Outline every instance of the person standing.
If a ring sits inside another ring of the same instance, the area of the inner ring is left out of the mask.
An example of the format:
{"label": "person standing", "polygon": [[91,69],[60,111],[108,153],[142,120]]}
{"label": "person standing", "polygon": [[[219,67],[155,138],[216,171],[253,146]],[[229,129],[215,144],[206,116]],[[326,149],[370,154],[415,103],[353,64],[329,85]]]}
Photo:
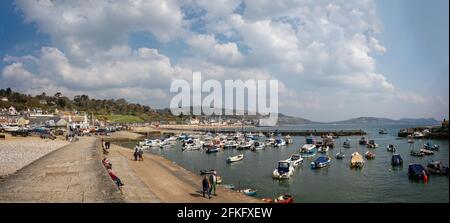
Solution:
{"label": "person standing", "polygon": [[215,174],[216,173],[214,173],[210,175],[210,185],[211,183],[210,190],[210,194],[217,195],[216,192],[216,188],[217,178]]}
{"label": "person standing", "polygon": [[139,161],[143,161],[144,160],[143,156],[144,152],[142,148],[143,147],[139,147],[138,149],[138,153]]}
{"label": "person standing", "polygon": [[139,146],[135,146],[135,149],[133,154],[134,156],[134,160],[137,161],[138,160]]}
{"label": "person standing", "polygon": [[209,180],[208,181],[207,176],[204,176],[203,180],[202,180],[203,196],[204,197],[205,197],[205,193],[207,193],[209,198],[210,199],[211,199],[210,188],[209,190],[210,185]]}

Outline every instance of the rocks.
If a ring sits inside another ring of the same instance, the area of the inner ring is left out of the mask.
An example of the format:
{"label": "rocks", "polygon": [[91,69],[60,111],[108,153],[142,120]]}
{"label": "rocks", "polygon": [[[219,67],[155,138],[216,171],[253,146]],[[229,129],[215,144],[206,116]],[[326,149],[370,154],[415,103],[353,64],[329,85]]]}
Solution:
{"label": "rocks", "polygon": [[43,139],[27,137],[28,138],[14,138],[10,140],[4,140],[0,141],[0,176],[11,174],[22,168],[37,159],[57,149],[69,144],[68,142],[61,140],[43,140]]}

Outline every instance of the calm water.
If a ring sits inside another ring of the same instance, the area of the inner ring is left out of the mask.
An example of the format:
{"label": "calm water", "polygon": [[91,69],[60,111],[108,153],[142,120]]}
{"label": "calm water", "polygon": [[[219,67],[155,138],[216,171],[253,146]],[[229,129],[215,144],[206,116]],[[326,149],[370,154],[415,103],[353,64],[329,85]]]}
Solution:
{"label": "calm water", "polygon": [[[380,147],[370,150],[376,153],[376,158],[372,160],[367,160],[362,170],[353,170],[349,168],[350,156],[352,152],[357,151],[363,154],[368,150],[365,146],[358,145],[359,136],[350,137],[341,137],[335,141],[335,148],[330,150],[328,154],[332,159],[331,166],[315,170],[310,168],[311,161],[317,157],[305,159],[303,166],[297,168],[292,179],[285,181],[272,180],[271,175],[279,160],[287,159],[292,153],[299,153],[298,148],[305,143],[305,137],[294,137],[294,144],[281,148],[274,148],[268,147],[264,150],[255,152],[250,151],[224,150],[214,154],[207,154],[202,151],[181,151],[181,146],[177,144],[174,148],[166,149],[152,149],[151,152],[162,156],[177,163],[187,169],[197,173],[202,169],[216,169],[223,179],[223,184],[232,184],[243,187],[251,187],[258,190],[257,198],[275,197],[285,193],[293,195],[296,202],[419,202],[449,202],[449,178],[445,176],[432,176],[427,184],[409,180],[407,174],[409,162],[419,163],[425,166],[430,160],[439,160],[448,167],[449,149],[449,142],[445,140],[433,140],[433,143],[442,146],[433,156],[413,157],[409,155],[411,145],[407,143],[406,139],[396,139],[398,129],[413,126],[382,126],[336,125],[303,125],[283,127],[279,129],[341,130],[352,129],[362,129],[369,133],[365,139],[374,139]],[[397,146],[397,152],[403,157],[404,163],[403,167],[393,169],[390,163],[391,153],[386,150],[387,144],[393,144]],[[334,156],[346,138],[352,140],[352,149],[341,149],[347,156],[341,160],[336,160]],[[244,160],[230,165],[225,162],[226,158],[241,153],[245,154]],[[387,128],[389,135],[383,135],[377,133],[380,128]],[[416,139],[415,148],[418,149],[425,141]],[[129,142],[122,145],[133,148],[136,142]],[[316,140],[321,140],[319,135]]]}

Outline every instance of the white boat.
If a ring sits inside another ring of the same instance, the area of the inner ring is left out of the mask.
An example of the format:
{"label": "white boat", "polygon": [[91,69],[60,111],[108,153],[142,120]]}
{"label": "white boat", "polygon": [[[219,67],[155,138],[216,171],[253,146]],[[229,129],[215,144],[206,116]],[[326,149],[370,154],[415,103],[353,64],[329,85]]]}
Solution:
{"label": "white boat", "polygon": [[346,148],[351,148],[351,143],[349,139],[346,139],[343,144],[343,147]]}
{"label": "white boat", "polygon": [[390,144],[387,146],[387,151],[391,152],[395,152],[396,151],[396,147],[394,145]]}
{"label": "white boat", "polygon": [[285,138],[286,144],[293,144],[293,140],[290,135],[286,135]]}
{"label": "white boat", "polygon": [[240,155],[229,157],[228,157],[226,161],[228,162],[226,163],[231,163],[243,160],[244,158],[244,154],[238,154]]}
{"label": "white boat", "polygon": [[352,152],[350,166],[353,168],[360,168],[364,166],[364,162],[363,158],[358,152],[354,152],[353,154]]}
{"label": "white boat", "polygon": [[301,155],[297,154],[292,154],[290,158],[285,161],[290,162],[293,167],[298,167],[303,161],[303,157],[302,159]]}
{"label": "white boat", "polygon": [[145,141],[145,145],[151,147],[160,147],[161,145],[161,140],[157,139],[153,140],[147,140]]}
{"label": "white boat", "polygon": [[304,158],[306,157],[310,157],[315,156],[316,152],[316,148],[315,144],[307,144],[303,145],[300,149],[300,153]]}
{"label": "white boat", "polygon": [[424,136],[425,135],[421,132],[414,132],[413,134],[413,138],[423,138]]}
{"label": "white boat", "polygon": [[3,130],[7,132],[12,132],[17,131],[21,128],[19,126],[13,125],[5,125],[7,126],[3,126]]}
{"label": "white boat", "polygon": [[273,146],[275,143],[275,139],[273,138],[268,138],[270,139],[266,139],[265,144],[269,146]]}
{"label": "white boat", "polygon": [[226,141],[224,144],[223,148],[226,149],[235,149],[239,146],[238,145],[234,140],[229,140],[231,141]]}
{"label": "white boat", "polygon": [[273,172],[272,177],[275,179],[288,179],[292,176],[294,172],[294,168],[291,164],[290,162],[284,161],[280,161],[278,162],[278,166]]}
{"label": "white boat", "polygon": [[274,145],[275,147],[279,147],[284,146],[286,145],[286,141],[283,139],[276,139]]}
{"label": "white boat", "polygon": [[329,151],[329,147],[327,146],[322,146],[318,148],[318,152],[321,153],[325,153]]}
{"label": "white boat", "polygon": [[253,142],[251,141],[247,141],[249,142],[241,142],[238,147],[237,149],[240,150],[248,150],[252,148],[253,144]]}
{"label": "white boat", "polygon": [[265,148],[265,144],[262,142],[257,142],[259,141],[255,142],[253,148],[250,150],[254,151],[263,150]]}

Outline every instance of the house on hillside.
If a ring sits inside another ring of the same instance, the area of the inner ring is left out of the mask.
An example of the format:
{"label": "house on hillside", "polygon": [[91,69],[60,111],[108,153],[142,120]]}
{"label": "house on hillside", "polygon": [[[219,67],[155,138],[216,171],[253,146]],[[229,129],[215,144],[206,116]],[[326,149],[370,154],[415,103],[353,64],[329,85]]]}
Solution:
{"label": "house on hillside", "polygon": [[45,99],[41,99],[40,101],[39,99],[39,104],[43,105],[47,105],[47,101]]}
{"label": "house on hillside", "polygon": [[8,102],[8,98],[6,97],[1,97],[0,101],[1,100],[3,102]]}
{"label": "house on hillside", "polygon": [[11,115],[16,115],[17,113],[16,109],[12,106],[11,105],[8,109],[8,114]]}

